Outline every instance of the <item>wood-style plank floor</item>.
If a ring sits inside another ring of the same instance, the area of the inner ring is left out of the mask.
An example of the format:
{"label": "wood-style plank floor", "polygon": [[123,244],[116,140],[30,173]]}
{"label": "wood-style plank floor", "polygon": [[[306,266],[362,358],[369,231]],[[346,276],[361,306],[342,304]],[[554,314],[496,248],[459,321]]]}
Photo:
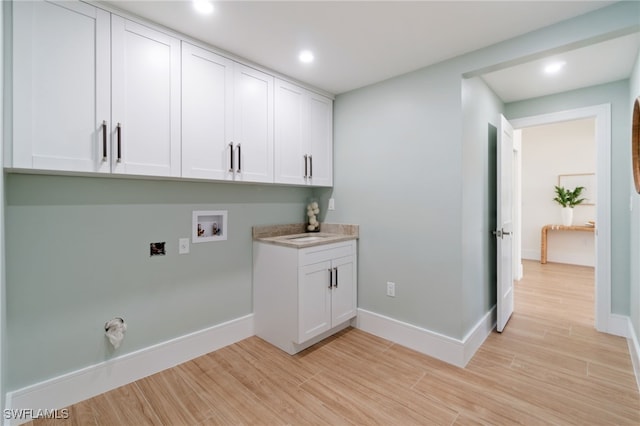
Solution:
{"label": "wood-style plank floor", "polygon": [[65,421],[39,420],[32,424],[115,425],[474,425],[550,424],[559,425],[640,425],[640,398],[625,339],[599,333],[594,328],[594,268],[547,263],[525,262],[525,279],[516,284],[515,313],[503,334],[492,333],[465,369],[458,368],[358,330],[350,328],[295,356],[290,356],[254,336],[217,351],[69,407],[69,418]]}

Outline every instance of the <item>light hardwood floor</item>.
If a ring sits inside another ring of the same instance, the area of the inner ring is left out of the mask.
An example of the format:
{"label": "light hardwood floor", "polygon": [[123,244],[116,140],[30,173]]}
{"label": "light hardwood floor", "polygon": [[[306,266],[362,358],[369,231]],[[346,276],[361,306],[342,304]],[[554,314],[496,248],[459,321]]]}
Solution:
{"label": "light hardwood floor", "polygon": [[308,425],[428,425],[515,424],[640,425],[640,398],[625,339],[600,333],[593,328],[593,268],[525,262],[525,280],[516,284],[515,313],[503,334],[492,333],[465,369],[458,368],[358,330],[350,328],[295,356],[289,356],[255,336],[199,358],[72,406],[67,421],[40,420],[32,424],[123,425]]}

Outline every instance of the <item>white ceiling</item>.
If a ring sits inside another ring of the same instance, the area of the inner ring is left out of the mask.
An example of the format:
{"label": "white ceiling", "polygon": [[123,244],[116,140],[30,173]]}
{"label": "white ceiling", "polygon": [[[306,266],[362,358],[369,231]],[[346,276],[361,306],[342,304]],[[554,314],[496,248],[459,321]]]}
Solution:
{"label": "white ceiling", "polygon": [[[485,81],[505,103],[596,85],[628,78],[632,71],[640,46],[640,32],[581,48],[557,54],[483,75]],[[565,62],[565,67],[556,75],[549,75],[544,72],[544,67],[554,62]]]}
{"label": "white ceiling", "polygon": [[[190,0],[114,0],[103,2],[158,23],[273,70],[331,93],[338,94],[414,70],[610,5],[612,1],[575,0],[571,1],[335,1],[214,1],[215,13],[205,16],[196,14]],[[536,73],[538,63],[526,64],[486,75],[486,81],[507,102],[590,85],[628,77],[640,43],[638,37],[629,36],[600,46],[584,48],[567,55],[566,76],[555,81],[541,80]],[[296,59],[300,49],[311,49],[317,59],[311,64],[302,64]]]}

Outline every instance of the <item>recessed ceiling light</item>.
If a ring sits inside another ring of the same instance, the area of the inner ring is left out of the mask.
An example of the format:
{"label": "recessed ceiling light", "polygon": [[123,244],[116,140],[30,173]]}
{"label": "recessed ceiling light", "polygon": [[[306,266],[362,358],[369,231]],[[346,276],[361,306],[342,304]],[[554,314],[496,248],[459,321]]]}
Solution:
{"label": "recessed ceiling light", "polygon": [[198,13],[205,14],[209,14],[213,12],[214,8],[213,4],[208,0],[194,0],[193,3],[195,9]]}
{"label": "recessed ceiling light", "polygon": [[560,61],[559,62],[555,62],[547,65],[544,69],[545,73],[550,74],[555,74],[559,72],[566,64],[566,62]]}
{"label": "recessed ceiling light", "polygon": [[305,63],[309,63],[313,62],[314,58],[314,56],[312,52],[308,50],[304,50],[302,51],[301,51],[298,57],[301,62]]}

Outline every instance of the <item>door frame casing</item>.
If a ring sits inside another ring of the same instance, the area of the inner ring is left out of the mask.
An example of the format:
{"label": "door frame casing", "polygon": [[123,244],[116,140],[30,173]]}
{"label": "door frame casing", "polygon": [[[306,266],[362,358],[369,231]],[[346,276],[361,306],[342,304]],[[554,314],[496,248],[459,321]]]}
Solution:
{"label": "door frame casing", "polygon": [[597,221],[596,236],[595,296],[595,328],[599,331],[619,335],[616,327],[612,325],[610,320],[611,314],[611,105],[606,103],[598,105],[508,120],[515,130],[535,126],[595,117],[596,158],[598,198],[596,208]]}

